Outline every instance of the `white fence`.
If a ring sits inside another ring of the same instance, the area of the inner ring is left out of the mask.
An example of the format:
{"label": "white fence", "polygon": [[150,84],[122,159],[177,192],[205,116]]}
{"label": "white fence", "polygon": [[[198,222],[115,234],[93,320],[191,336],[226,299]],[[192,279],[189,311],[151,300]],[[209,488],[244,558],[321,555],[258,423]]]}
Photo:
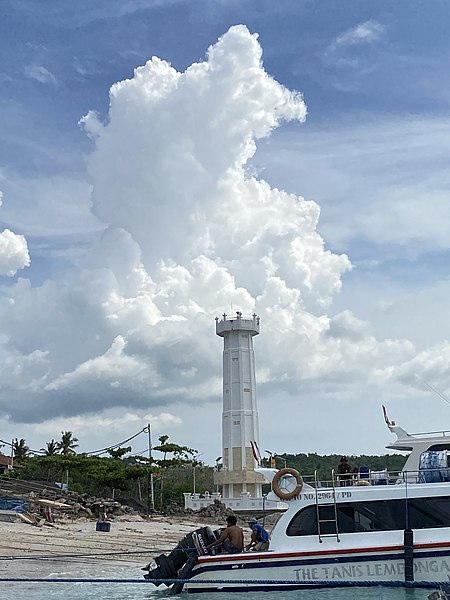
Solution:
{"label": "white fence", "polygon": [[189,508],[195,511],[213,504],[216,498],[227,507],[232,509],[234,512],[247,511],[286,510],[287,506],[286,503],[268,500],[264,497],[253,497],[248,494],[244,493],[238,498],[223,498],[219,492],[213,493],[206,492],[203,494],[186,492],[184,495],[184,500],[185,508]]}

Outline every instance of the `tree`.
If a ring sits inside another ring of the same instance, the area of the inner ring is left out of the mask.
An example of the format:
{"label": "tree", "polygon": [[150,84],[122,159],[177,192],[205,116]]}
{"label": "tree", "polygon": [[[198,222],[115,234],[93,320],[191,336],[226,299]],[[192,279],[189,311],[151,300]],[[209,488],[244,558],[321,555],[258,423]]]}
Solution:
{"label": "tree", "polygon": [[120,459],[126,454],[132,451],[132,447],[130,446],[127,447],[120,447],[115,449],[111,448],[107,448],[107,453],[114,459]]}
{"label": "tree", "polygon": [[46,448],[41,448],[41,451],[43,451],[45,456],[53,456],[58,454],[59,446],[59,445],[53,438],[51,441],[46,443]]}
{"label": "tree", "polygon": [[29,448],[26,444],[24,439],[17,440],[17,437],[14,441],[13,446],[14,459],[19,462],[24,461],[27,457],[29,453]]}
{"label": "tree", "polygon": [[[160,473],[160,507],[162,510],[163,504],[164,470],[170,467],[180,466],[184,464],[193,464],[195,460],[194,457],[197,453],[197,451],[186,446],[181,446],[177,444],[168,442],[169,436],[167,435],[163,435],[158,438],[160,445],[152,449],[163,453],[163,459],[157,460],[155,461],[162,469]],[[173,454],[173,458],[169,459],[167,457],[168,454]]]}
{"label": "tree", "polygon": [[57,449],[60,450],[61,454],[65,456],[72,454],[76,454],[75,449],[79,445],[75,442],[78,442],[78,438],[73,437],[72,432],[68,431],[64,432],[61,432],[62,436],[61,441],[57,443]]}
{"label": "tree", "polygon": [[[163,459],[156,461],[158,464],[164,467],[173,466],[177,466],[182,464],[191,463],[197,453],[197,451],[186,446],[181,446],[177,444],[168,442],[169,436],[167,435],[163,435],[158,438],[160,442],[160,446],[154,446],[152,449],[163,453]],[[173,458],[169,459],[167,457],[168,454],[173,454]]]}

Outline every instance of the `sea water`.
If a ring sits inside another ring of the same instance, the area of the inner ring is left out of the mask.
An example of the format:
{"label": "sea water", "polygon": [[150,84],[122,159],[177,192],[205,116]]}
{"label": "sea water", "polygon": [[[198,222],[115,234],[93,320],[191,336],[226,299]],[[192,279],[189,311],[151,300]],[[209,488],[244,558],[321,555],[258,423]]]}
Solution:
{"label": "sea water", "polygon": [[[291,591],[285,592],[188,593],[184,592],[178,596],[169,596],[169,589],[162,585],[158,588],[143,579],[142,571],[138,566],[129,564],[105,562],[89,562],[27,561],[0,561],[0,579],[13,578],[33,579],[33,581],[18,581],[10,582],[0,581],[0,600],[168,600],[172,599],[193,600],[253,600],[260,597],[264,600],[426,600],[432,590],[422,589],[388,588],[379,587],[361,588],[357,587]],[[100,579],[105,581],[99,582],[55,582],[50,580],[61,579]],[[132,579],[136,583],[128,583]]]}
{"label": "sea water", "polygon": [[309,590],[282,592],[265,592],[213,593],[191,594],[183,592],[178,596],[169,596],[168,590],[157,590],[150,584],[120,584],[116,583],[104,584],[83,583],[61,584],[50,583],[46,584],[24,584],[1,584],[6,586],[0,593],[1,600],[83,600],[87,599],[104,600],[163,600],[173,598],[181,598],[185,600],[250,600],[261,597],[265,600],[426,600],[430,590],[416,589],[378,588],[362,588]]}

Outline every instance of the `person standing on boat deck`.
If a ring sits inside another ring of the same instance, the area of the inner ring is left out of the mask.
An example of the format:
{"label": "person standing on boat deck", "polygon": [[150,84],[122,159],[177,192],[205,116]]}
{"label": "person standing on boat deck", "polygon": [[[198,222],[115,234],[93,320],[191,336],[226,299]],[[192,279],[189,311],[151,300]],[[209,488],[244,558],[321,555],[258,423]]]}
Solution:
{"label": "person standing on boat deck", "polygon": [[250,544],[246,548],[247,550],[264,551],[268,550],[269,544],[269,533],[264,529],[262,525],[258,523],[256,518],[251,518],[248,523],[249,526],[252,531]]}
{"label": "person standing on boat deck", "polygon": [[208,545],[207,549],[215,546],[222,545],[222,553],[240,553],[244,551],[244,537],[242,529],[236,525],[237,521],[235,516],[231,515],[226,518],[227,528],[223,529],[219,538],[214,542]]}
{"label": "person standing on boat deck", "polygon": [[339,475],[339,480],[340,486],[348,486],[352,484],[352,476],[353,478],[352,468],[346,456],[342,456],[340,460],[337,470]]}

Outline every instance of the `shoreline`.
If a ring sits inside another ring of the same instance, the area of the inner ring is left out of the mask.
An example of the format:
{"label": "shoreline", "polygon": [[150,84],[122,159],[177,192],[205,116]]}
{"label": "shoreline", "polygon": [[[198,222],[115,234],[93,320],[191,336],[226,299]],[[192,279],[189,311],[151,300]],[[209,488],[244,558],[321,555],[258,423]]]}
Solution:
{"label": "shoreline", "polygon": [[0,522],[0,577],[44,578],[49,577],[74,577],[87,576],[95,578],[111,577],[113,573],[115,578],[141,578],[143,574],[142,568],[154,557],[172,550],[186,534],[200,527],[208,525],[214,529],[220,527],[220,524],[200,522],[194,518],[158,516],[146,518],[135,516],[122,516],[110,521],[110,532],[96,531],[96,520],[84,519],[73,521],[60,520],[56,523],[39,527],[18,521],[12,522]]}

